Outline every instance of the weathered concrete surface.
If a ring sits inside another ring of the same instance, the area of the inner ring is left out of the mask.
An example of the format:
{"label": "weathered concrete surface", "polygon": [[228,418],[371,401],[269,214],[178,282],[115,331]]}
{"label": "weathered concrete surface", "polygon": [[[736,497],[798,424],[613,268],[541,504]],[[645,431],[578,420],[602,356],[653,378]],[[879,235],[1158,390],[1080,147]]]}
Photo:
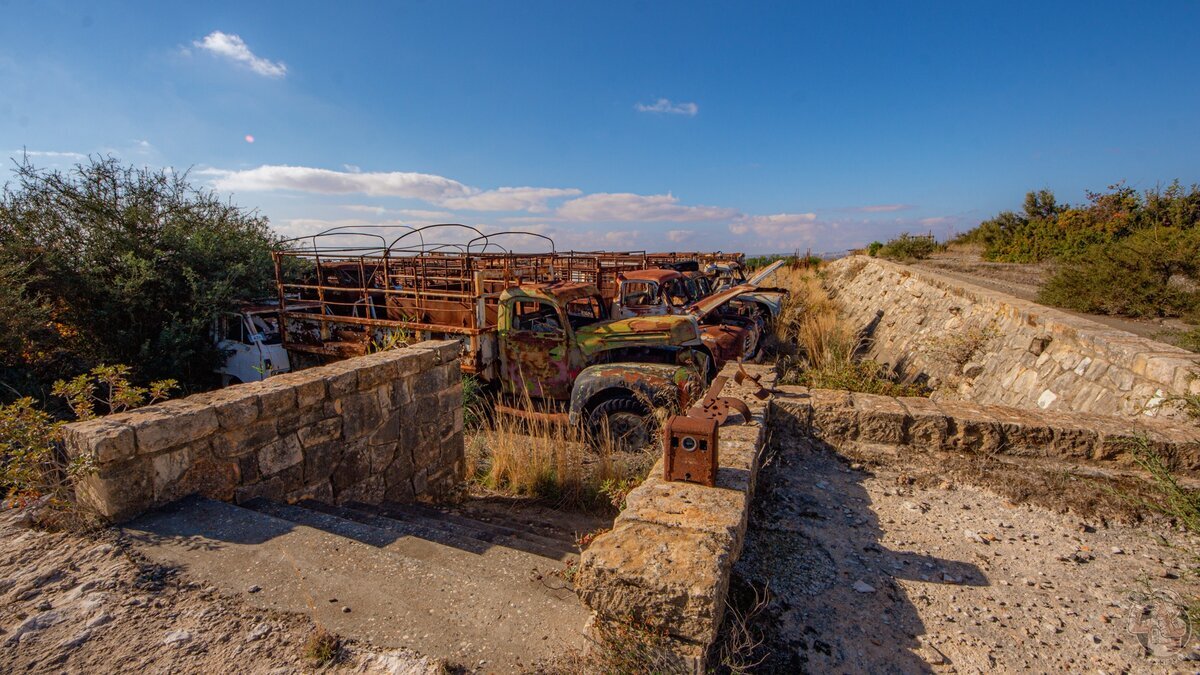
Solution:
{"label": "weathered concrete surface", "polygon": [[1200,392],[1200,355],[1112,328],[1096,322],[932,272],[866,256],[853,256],[830,263],[825,281],[846,317],[869,338],[869,357],[894,366],[906,378],[928,377],[953,397],[977,402],[1055,411],[1076,411],[1128,417],[1147,416],[1179,417],[1182,413],[1168,402],[1169,396]]}
{"label": "weathered concrete surface", "polygon": [[260,497],[283,501],[313,498],[336,503],[352,501],[376,503],[384,499],[403,501],[444,490],[460,481],[464,470],[461,384],[457,360],[459,344],[453,341],[431,341],[401,349],[387,351],[158,404],[64,427],[65,446],[72,456],[92,454],[98,470],[78,483],[77,494],[83,504],[115,522],[195,493],[219,500],[241,502]]}
{"label": "weathered concrete surface", "polygon": [[[748,401],[753,417],[747,425],[732,427],[733,419],[720,429],[717,487],[664,481],[661,458],[645,481],[630,494],[611,531],[597,538],[582,554],[576,584],[579,595],[601,620],[622,621],[632,617],[666,630],[678,643],[684,655],[699,656],[715,638],[724,615],[732,565],[740,554],[745,536],[749,508],[766,434],[767,405],[750,395],[752,390],[732,383],[736,365],[729,365],[723,373],[731,377],[723,393]],[[746,367],[750,371],[764,374],[763,383],[769,385],[775,377],[768,367]]]}
{"label": "weathered concrete surface", "polygon": [[240,595],[247,604],[258,608],[305,614],[334,633],[379,647],[405,648],[480,672],[525,672],[570,650],[580,650],[585,646],[584,627],[591,615],[565,583],[550,573],[560,565],[554,560],[475,540],[485,549],[478,552],[295,507],[271,506],[266,509],[281,517],[220,502],[193,498],[144,515],[122,527],[138,551],[154,562],[179,569],[229,595]]}
{"label": "weathered concrete surface", "polygon": [[1200,477],[1200,427],[1167,419],[1123,418],[1076,412],[1030,410],[1013,407],[911,397],[901,398],[782,385],[771,402],[772,431],[794,437],[816,437],[836,447],[857,443],[910,447],[915,450],[999,454],[1037,458],[1050,458],[1136,469],[1132,453],[1144,443],[1163,457],[1173,471]]}

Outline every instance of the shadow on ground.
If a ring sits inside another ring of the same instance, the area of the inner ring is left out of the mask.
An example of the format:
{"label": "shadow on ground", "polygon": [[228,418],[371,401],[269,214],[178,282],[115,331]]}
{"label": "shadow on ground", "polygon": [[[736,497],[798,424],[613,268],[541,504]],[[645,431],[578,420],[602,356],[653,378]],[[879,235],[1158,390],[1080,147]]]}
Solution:
{"label": "shadow on ground", "polygon": [[[985,574],[973,564],[891,549],[882,543],[883,530],[862,482],[869,474],[849,468],[830,446],[812,439],[780,439],[774,443],[762,472],[743,554],[737,563],[731,589],[731,611],[727,616],[725,629],[727,636],[743,616],[753,636],[761,636],[762,643],[738,656],[741,665],[754,664],[753,672],[933,672],[928,663],[941,660],[918,639],[926,631],[912,599],[893,579],[906,579],[934,584],[987,585]],[[765,587],[770,599],[755,609],[756,590],[760,598]]]}

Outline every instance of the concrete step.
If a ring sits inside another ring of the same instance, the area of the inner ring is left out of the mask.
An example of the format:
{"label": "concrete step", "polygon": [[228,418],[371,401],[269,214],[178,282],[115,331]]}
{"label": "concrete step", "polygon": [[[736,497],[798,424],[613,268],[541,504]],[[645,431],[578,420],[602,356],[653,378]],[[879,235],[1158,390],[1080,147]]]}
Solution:
{"label": "concrete step", "polygon": [[[304,613],[336,633],[383,647],[405,647],[458,664],[492,672],[517,672],[534,668],[538,662],[584,646],[583,629],[589,615],[570,587],[549,572],[558,565],[544,558],[495,546],[479,553],[302,508],[259,505],[262,511],[191,497],[137,519],[122,528],[140,552],[156,563],[182,568],[189,575],[261,608]],[[280,519],[267,511],[289,516]]]}
{"label": "concrete step", "polygon": [[456,507],[463,516],[481,521],[501,524],[514,529],[532,532],[539,535],[567,541],[574,545],[578,538],[597,529],[611,527],[613,518],[575,512],[566,512],[537,504],[528,499],[518,499],[507,497],[490,497],[470,500]]}
{"label": "concrete step", "polygon": [[379,507],[370,505],[338,506],[306,501],[302,503],[305,508],[330,514],[346,520],[357,522],[390,532],[412,536],[477,553],[483,556],[506,554],[511,557],[518,553],[529,558],[527,567],[556,567],[551,561],[562,563],[578,559],[578,553],[569,551],[563,545],[548,547],[522,539],[510,540],[501,533],[492,532],[480,534],[480,529],[463,527],[452,522],[445,522],[436,527],[427,517],[415,518],[392,511],[390,516],[383,513]]}
{"label": "concrete step", "polygon": [[565,560],[579,552],[573,540],[568,541],[565,537],[551,538],[501,525],[468,518],[447,510],[421,505],[386,502],[378,506],[354,505],[358,509],[380,514],[389,518],[416,523],[460,536],[472,538],[522,550],[558,560]]}

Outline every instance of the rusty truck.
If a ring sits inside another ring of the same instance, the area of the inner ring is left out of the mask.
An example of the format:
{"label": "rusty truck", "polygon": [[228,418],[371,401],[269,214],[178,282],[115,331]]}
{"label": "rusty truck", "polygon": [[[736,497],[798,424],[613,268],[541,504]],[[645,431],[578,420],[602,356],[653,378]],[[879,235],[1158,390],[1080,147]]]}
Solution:
{"label": "rusty truck", "polygon": [[[371,344],[387,343],[398,335],[407,341],[448,337],[462,342],[461,370],[479,379],[497,395],[497,411],[522,416],[543,416],[584,429],[594,436],[609,436],[618,446],[639,446],[650,439],[654,409],[689,406],[715,372],[714,356],[702,338],[701,324],[694,315],[612,317],[611,296],[617,292],[617,275],[640,264],[630,257],[555,252],[526,254],[503,249],[494,241],[502,235],[488,235],[468,226],[449,224],[409,229],[390,241],[377,232],[339,229],[296,240],[275,253],[282,342],[289,350],[330,359],[365,353]],[[464,243],[439,243],[432,238],[448,238],[451,230],[472,236]]]}

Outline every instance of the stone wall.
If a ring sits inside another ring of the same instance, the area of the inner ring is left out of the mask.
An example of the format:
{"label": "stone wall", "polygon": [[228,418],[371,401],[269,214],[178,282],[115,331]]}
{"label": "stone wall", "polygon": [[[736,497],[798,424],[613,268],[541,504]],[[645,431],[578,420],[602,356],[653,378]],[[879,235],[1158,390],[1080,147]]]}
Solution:
{"label": "stone wall", "polygon": [[[722,373],[730,377],[722,395],[743,398],[751,408],[752,418],[746,425],[725,424],[719,431],[717,486],[664,481],[661,457],[646,480],[630,493],[610,532],[600,535],[582,554],[576,584],[578,594],[599,620],[624,621],[632,617],[664,629],[676,643],[678,654],[696,665],[716,636],[724,615],[732,566],[742,552],[752,495],[766,438],[766,404],[750,395],[755,390],[733,384],[736,365],[731,363]],[[774,382],[774,374],[769,367],[747,366],[753,373],[762,374],[764,386]]]}
{"label": "stone wall", "polygon": [[926,271],[875,258],[852,256],[830,264],[825,281],[847,318],[870,339],[868,357],[893,366],[908,379],[926,377],[954,397],[977,402],[1050,410],[1079,411],[1122,416],[1182,416],[1178,408],[1166,401],[1173,395],[1200,393],[1200,355],[1108,327],[1100,323]]}
{"label": "stone wall", "polygon": [[1089,413],[1035,410],[951,400],[934,401],[926,398],[886,396],[788,386],[779,387],[771,403],[772,432],[782,437],[816,437],[838,448],[859,444],[910,448],[914,450],[1012,456],[1035,459],[1063,460],[1075,464],[1122,470],[1140,470],[1132,454],[1145,443],[1160,455],[1172,470],[1190,478],[1200,477],[1200,429],[1193,424],[1165,419],[1126,419]]}
{"label": "stone wall", "polygon": [[258,497],[288,501],[311,498],[333,503],[403,501],[443,491],[462,479],[464,469],[459,342],[432,341],[175,400],[64,427],[64,440],[69,455],[93,454],[98,470],[78,484],[79,501],[113,521],[124,520],[192,493],[237,503]]}

